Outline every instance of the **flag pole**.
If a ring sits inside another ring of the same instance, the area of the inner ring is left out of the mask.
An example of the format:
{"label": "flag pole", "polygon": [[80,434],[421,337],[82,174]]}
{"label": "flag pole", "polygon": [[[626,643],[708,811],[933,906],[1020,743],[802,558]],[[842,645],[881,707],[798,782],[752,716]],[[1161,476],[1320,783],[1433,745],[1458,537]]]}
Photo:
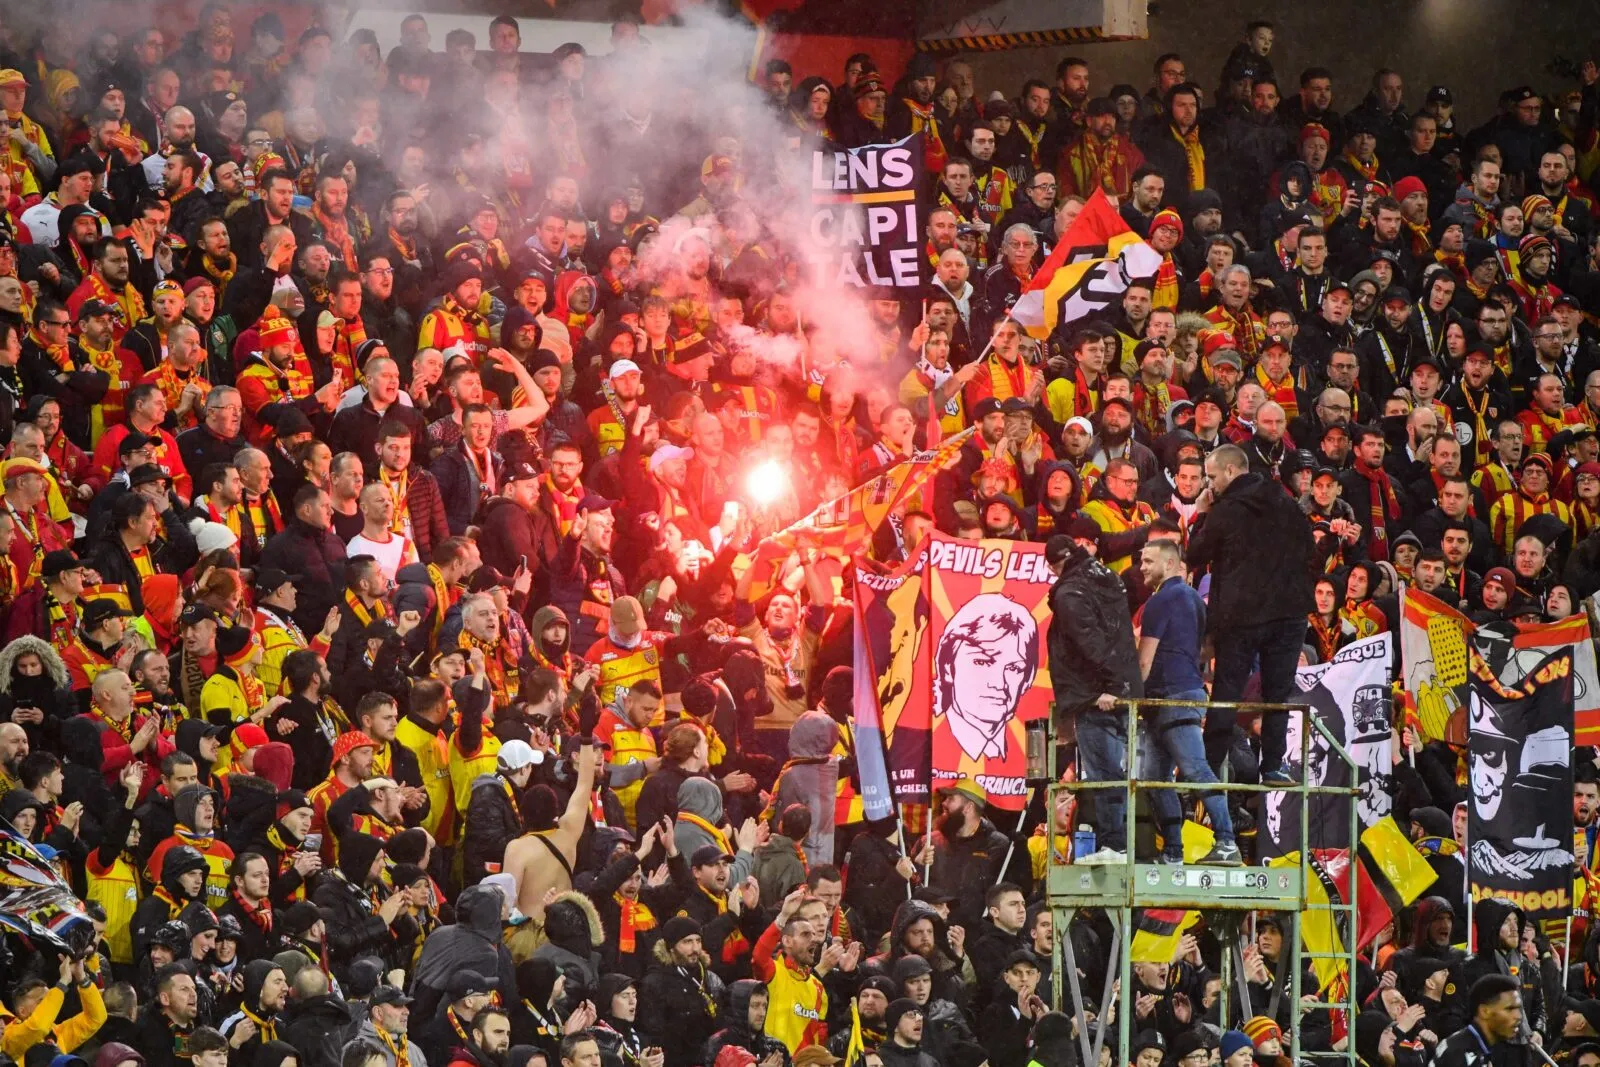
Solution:
{"label": "flag pole", "polygon": [[[903,814],[903,803],[897,800],[895,802],[896,831],[898,847],[902,858],[909,858],[906,851],[906,845]],[[911,882],[907,879],[906,888],[907,900],[915,898]]]}
{"label": "flag pole", "polygon": [[1013,834],[1009,835],[1008,846],[995,884],[1005,881],[1008,868],[1015,851],[1016,837],[1021,832],[1029,810],[1034,790],[1034,786],[1028,785],[1026,791],[1023,806],[1019,812]]}

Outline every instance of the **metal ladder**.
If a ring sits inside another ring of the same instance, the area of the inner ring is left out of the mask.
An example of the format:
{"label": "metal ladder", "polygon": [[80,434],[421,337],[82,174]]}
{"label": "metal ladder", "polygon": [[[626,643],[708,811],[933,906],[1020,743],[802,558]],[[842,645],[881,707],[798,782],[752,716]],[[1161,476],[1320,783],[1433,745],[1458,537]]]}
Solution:
{"label": "metal ladder", "polygon": [[[1284,787],[1224,782],[1203,787],[1191,783],[1140,781],[1131,770],[1139,765],[1139,709],[1164,706],[1196,706],[1192,701],[1145,699],[1118,702],[1127,712],[1127,770],[1123,779],[1103,782],[1062,782],[1052,720],[1047,720],[1048,783],[1046,802],[1046,899],[1052,911],[1054,938],[1052,976],[1054,1003],[1062,1005],[1063,984],[1069,985],[1075,1006],[1085,1003],[1068,928],[1079,910],[1100,909],[1115,917],[1108,969],[1097,1002],[1102,1011],[1092,1027],[1079,1015],[1078,1037],[1083,1065],[1096,1067],[1108,1034],[1103,1011],[1119,988],[1114,1065],[1129,1065],[1134,1011],[1131,952],[1135,911],[1146,907],[1203,911],[1222,941],[1220,1017],[1227,1029],[1250,1017],[1248,985],[1243,972],[1244,921],[1254,910],[1288,914],[1274,988],[1281,988],[1283,960],[1288,959],[1290,1000],[1299,1006],[1286,1033],[1291,1063],[1306,1059],[1355,1067],[1356,955],[1355,949],[1358,824],[1355,760],[1303,704],[1209,703],[1200,706],[1252,711],[1281,711],[1302,716],[1300,781]],[[1135,857],[1137,795],[1162,789],[1225,794],[1287,792],[1300,808],[1299,865],[1237,868],[1139,863]],[[1084,867],[1055,861],[1059,841],[1053,813],[1058,792],[1086,793],[1099,790],[1126,790],[1125,829],[1130,859],[1125,865]],[[1309,848],[1312,797],[1343,797],[1349,820],[1349,854],[1343,898],[1328,884],[1327,903],[1308,902],[1306,890],[1312,879],[1325,884]],[[1317,1009],[1344,1012],[1347,1036],[1343,1050],[1302,1050],[1299,1012]],[[1349,770],[1349,786],[1308,786],[1304,776],[1313,728]],[[1314,999],[1302,1002],[1305,964],[1328,957],[1344,964],[1346,977],[1343,997],[1324,1000],[1327,990],[1316,990]],[[1340,953],[1311,953],[1303,945],[1301,919],[1324,914],[1339,938]],[[1232,1011],[1236,996],[1244,1009]]]}

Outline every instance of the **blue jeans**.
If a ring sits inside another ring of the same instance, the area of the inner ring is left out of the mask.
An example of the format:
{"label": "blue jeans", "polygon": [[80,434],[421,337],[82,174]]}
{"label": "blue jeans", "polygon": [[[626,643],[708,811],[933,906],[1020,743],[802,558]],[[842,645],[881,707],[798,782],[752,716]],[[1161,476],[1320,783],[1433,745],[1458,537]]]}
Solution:
{"label": "blue jeans", "polygon": [[[1307,625],[1304,617],[1274,620],[1252,626],[1223,628],[1214,636],[1215,658],[1212,698],[1220,702],[1239,702],[1257,665],[1261,673],[1260,700],[1264,703],[1285,703],[1295,694],[1295,673],[1304,644]],[[1204,733],[1206,756],[1214,772],[1219,772],[1228,752],[1237,715],[1234,709],[1210,708],[1207,713]],[[1283,768],[1286,745],[1288,713],[1283,711],[1263,712],[1261,732],[1261,769],[1263,773]]]}
{"label": "blue jeans", "polygon": [[[1175,769],[1181,781],[1212,785],[1219,781],[1207,762],[1200,724],[1202,709],[1163,705],[1141,721],[1142,737],[1139,773],[1140,780],[1171,781]],[[1151,805],[1170,855],[1181,853],[1182,809],[1175,789],[1151,790]],[[1219,844],[1234,842],[1234,833],[1224,794],[1206,792],[1203,802]],[[1209,698],[1204,688],[1170,695],[1168,699],[1189,700],[1202,704]]]}
{"label": "blue jeans", "polygon": [[[1126,778],[1126,711],[1121,705],[1106,713],[1092,707],[1079,715],[1076,726],[1079,781],[1120,781]],[[1096,789],[1079,795],[1093,797],[1093,823],[1096,833],[1097,847],[1126,851],[1126,789]]]}

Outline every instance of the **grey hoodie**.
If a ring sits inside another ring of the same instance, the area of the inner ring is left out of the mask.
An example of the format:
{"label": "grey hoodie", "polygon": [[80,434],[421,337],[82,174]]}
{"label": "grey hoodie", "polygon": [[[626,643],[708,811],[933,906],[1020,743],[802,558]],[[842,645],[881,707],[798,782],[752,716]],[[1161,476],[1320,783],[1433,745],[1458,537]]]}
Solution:
{"label": "grey hoodie", "polygon": [[775,810],[781,813],[789,805],[797,803],[808,805],[812,815],[811,829],[804,842],[805,853],[812,863],[832,864],[834,855],[835,809],[834,803],[839,772],[839,761],[830,757],[839,738],[839,727],[828,714],[818,709],[803,714],[791,728],[789,738],[790,763],[781,775],[776,787]]}
{"label": "grey hoodie", "polygon": [[[706,830],[680,817],[682,813],[689,813],[720,829],[724,822],[723,799],[718,785],[706,778],[689,778],[680,785],[678,796],[680,815],[675,827],[677,849],[687,859],[691,860],[696,850],[706,845],[714,845],[718,843]],[[734,888],[740,885],[753,873],[754,857],[749,851],[738,850],[731,868],[729,885]],[[730,837],[729,849],[737,848]]]}

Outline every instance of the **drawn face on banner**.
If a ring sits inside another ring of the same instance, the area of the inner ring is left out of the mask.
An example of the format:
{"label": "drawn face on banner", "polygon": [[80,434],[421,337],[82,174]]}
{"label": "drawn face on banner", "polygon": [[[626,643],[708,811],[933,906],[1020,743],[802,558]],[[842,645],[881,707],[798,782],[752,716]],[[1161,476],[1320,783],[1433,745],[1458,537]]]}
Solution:
{"label": "drawn face on banner", "polygon": [[1391,728],[1388,719],[1388,697],[1386,689],[1379,685],[1363,685],[1356,689],[1350,702],[1350,720],[1347,724],[1347,736],[1352,738],[1349,748],[1352,757],[1361,769],[1358,784],[1359,817],[1362,826],[1370,826],[1391,812],[1394,787]]}
{"label": "drawn face on banner", "polygon": [[1472,732],[1482,738],[1493,738],[1493,743],[1475,744],[1469,760],[1469,782],[1478,817],[1491,823],[1497,816],[1504,798],[1509,769],[1517,748],[1516,743],[1501,730],[1491,708],[1473,691],[1470,702]]}
{"label": "drawn face on banner", "polygon": [[955,737],[967,755],[976,760],[987,753],[1004,757],[1008,738],[1005,727],[1015,715],[1022,698],[1034,681],[1039,659],[1038,625],[1027,610],[1001,593],[983,593],[966,603],[950,620],[936,650],[936,661],[938,710],[944,714]]}

